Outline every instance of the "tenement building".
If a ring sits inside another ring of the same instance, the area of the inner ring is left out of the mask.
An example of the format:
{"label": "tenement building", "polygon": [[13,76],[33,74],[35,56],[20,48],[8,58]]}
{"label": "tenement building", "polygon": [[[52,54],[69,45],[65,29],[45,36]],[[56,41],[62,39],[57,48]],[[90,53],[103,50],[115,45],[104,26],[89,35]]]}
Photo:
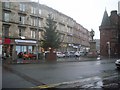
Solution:
{"label": "tenement building", "polygon": [[54,20],[57,25],[57,29],[61,35],[62,42],[61,47],[57,50],[62,51],[73,51],[83,49],[83,50],[89,47],[89,31],[70,17],[63,14],[47,6],[33,2],[0,2],[0,9],[2,13],[1,15],[0,13],[0,34],[2,38],[0,38],[3,42],[2,43],[2,47],[3,55],[4,53],[13,57],[16,51],[18,52],[16,53],[23,52],[36,52],[38,49],[38,52],[41,52],[42,49],[40,45],[41,45],[42,39],[42,35],[44,32],[43,27],[44,27],[46,23],[46,19],[48,18],[48,14],[52,14],[52,15],[54,18]]}
{"label": "tenement building", "polygon": [[107,11],[105,10],[103,17],[103,18],[100,28],[99,26],[100,34],[100,52],[101,56],[108,57],[120,57],[120,16],[117,12],[116,10],[112,11],[111,10],[111,14],[109,17]]}

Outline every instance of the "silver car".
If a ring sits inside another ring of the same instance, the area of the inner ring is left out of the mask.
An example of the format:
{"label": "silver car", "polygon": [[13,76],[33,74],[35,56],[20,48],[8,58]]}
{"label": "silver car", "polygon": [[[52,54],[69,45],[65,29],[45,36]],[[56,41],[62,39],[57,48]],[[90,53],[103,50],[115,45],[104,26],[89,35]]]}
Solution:
{"label": "silver car", "polygon": [[119,68],[120,68],[120,59],[119,59],[115,61],[116,67]]}

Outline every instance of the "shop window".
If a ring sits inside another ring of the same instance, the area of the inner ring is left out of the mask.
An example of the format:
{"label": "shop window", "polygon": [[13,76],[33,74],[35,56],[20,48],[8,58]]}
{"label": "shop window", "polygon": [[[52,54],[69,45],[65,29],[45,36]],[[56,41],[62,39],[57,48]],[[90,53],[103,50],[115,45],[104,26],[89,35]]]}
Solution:
{"label": "shop window", "polygon": [[28,46],[28,52],[31,53],[32,53],[32,46]]}
{"label": "shop window", "polygon": [[24,52],[22,53],[27,52],[27,46],[16,46],[17,55],[18,54],[21,52]]}

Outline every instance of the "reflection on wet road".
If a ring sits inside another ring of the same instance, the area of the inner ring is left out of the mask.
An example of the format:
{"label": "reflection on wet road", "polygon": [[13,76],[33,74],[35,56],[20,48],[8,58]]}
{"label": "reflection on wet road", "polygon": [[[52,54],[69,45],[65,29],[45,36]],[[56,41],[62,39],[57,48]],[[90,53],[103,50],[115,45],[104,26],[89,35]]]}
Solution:
{"label": "reflection on wet road", "polygon": [[[32,64],[25,64],[11,65],[11,67],[12,69],[22,73],[25,75],[30,77],[33,78],[33,79],[51,86],[62,87],[80,87],[84,88],[95,87],[101,87],[109,84],[113,84],[117,86],[119,81],[120,73],[116,68],[115,63],[114,65],[115,60],[95,60],[97,61],[93,61],[77,62],[73,62],[55,63],[50,63]],[[5,80],[5,77],[2,78]],[[12,81],[13,83],[15,82],[13,81]],[[36,85],[35,87],[37,87]]]}

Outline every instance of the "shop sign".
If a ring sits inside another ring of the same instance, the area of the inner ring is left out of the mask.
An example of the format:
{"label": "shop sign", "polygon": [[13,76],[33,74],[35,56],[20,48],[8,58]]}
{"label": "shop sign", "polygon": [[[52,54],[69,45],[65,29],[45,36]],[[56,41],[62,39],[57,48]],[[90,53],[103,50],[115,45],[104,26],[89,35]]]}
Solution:
{"label": "shop sign", "polygon": [[10,44],[11,40],[9,38],[5,38],[3,44]]}
{"label": "shop sign", "polygon": [[36,41],[28,40],[22,40],[16,39],[15,42],[18,43],[36,43]]}

